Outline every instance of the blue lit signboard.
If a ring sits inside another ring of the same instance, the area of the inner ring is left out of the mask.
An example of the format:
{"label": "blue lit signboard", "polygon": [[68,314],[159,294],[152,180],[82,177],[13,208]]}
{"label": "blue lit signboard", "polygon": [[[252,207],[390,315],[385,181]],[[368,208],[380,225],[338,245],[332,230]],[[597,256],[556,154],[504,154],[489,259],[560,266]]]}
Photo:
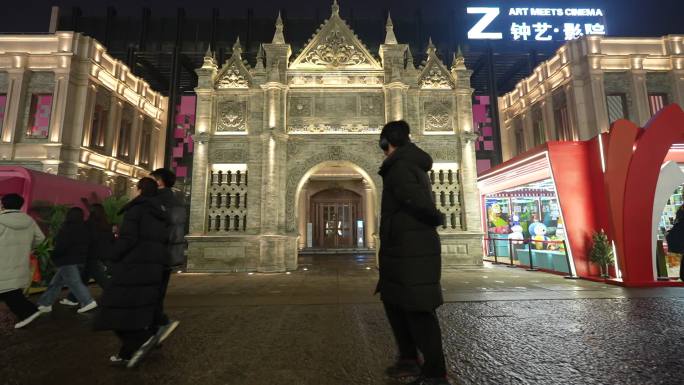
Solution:
{"label": "blue lit signboard", "polygon": [[536,41],[554,41],[573,40],[586,35],[606,35],[604,10],[600,8],[553,8],[531,7],[492,7],[478,6],[476,7],[467,7],[466,12],[473,17],[473,23],[468,32],[468,38],[474,40],[484,39],[491,40]]}

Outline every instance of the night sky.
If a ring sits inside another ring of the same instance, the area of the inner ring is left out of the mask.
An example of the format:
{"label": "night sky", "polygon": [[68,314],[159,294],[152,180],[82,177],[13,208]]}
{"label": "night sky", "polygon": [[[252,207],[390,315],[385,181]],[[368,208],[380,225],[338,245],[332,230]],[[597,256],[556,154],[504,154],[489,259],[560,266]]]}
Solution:
{"label": "night sky", "polygon": [[[425,21],[429,22],[431,18],[442,17],[452,11],[463,12],[466,5],[508,6],[571,7],[601,7],[605,8],[609,34],[615,36],[655,36],[669,34],[684,34],[684,0],[631,0],[559,1],[552,0],[542,1],[530,1],[474,0],[470,1],[444,0],[395,1],[381,0],[340,0],[343,17],[351,11],[357,19],[379,19],[386,9],[390,9],[394,18],[410,18],[419,7]],[[71,7],[77,6],[81,8],[84,17],[100,15],[104,17],[107,6],[115,6],[119,17],[133,16],[138,17],[143,6],[151,8],[153,17],[174,15],[178,7],[184,7],[188,17],[203,16],[210,17],[212,8],[219,8],[221,15],[245,15],[248,7],[253,9],[256,17],[270,17],[281,8],[286,9],[290,18],[313,18],[317,9],[324,18],[329,14],[331,0],[258,0],[246,1],[216,0],[120,0],[116,1],[72,0],[57,1],[41,0],[3,0],[3,11],[0,15],[0,32],[47,32],[51,5],[57,5],[70,11]]]}

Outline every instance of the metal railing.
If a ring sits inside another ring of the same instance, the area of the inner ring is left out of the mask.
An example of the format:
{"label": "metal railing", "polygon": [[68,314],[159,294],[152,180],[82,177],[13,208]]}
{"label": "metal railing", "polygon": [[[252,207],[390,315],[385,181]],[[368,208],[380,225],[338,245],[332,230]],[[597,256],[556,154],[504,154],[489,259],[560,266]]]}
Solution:
{"label": "metal railing", "polygon": [[[536,271],[541,269],[549,271],[564,272],[568,274],[565,278],[572,279],[579,278],[573,274],[572,267],[565,240],[540,240],[530,239],[494,238],[485,237],[484,239],[487,244],[486,250],[487,250],[484,260],[496,264],[504,264],[510,267],[527,267],[527,271]],[[554,262],[550,265],[538,262],[535,268],[535,258],[539,252],[544,251],[563,252],[567,272],[554,268]],[[527,261],[521,260],[519,253],[527,253]],[[503,250],[508,255],[500,255]],[[551,248],[552,245],[558,245],[558,248]],[[507,259],[506,263],[500,260]],[[502,243],[504,250],[500,249]],[[493,260],[486,258],[493,257]]]}

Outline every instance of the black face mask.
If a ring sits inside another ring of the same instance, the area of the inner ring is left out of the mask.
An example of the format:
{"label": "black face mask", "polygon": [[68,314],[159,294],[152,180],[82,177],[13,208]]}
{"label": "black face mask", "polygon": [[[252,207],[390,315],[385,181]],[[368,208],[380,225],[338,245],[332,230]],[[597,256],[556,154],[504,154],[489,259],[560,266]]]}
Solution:
{"label": "black face mask", "polygon": [[390,142],[385,137],[381,137],[379,141],[379,147],[384,151],[388,151],[389,149]]}

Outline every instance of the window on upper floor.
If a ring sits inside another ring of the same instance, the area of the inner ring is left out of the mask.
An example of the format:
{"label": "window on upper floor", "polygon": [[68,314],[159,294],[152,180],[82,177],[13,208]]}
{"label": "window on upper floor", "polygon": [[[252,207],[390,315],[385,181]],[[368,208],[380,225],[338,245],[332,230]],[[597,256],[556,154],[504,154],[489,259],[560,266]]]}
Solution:
{"label": "window on upper floor", "polygon": [[513,122],[513,128],[515,139],[515,147],[516,155],[523,153],[526,149],[525,136],[521,118],[517,117]]}
{"label": "window on upper floor", "polygon": [[132,122],[129,120],[122,120],[119,132],[118,140],[117,153],[117,158],[128,161],[129,159],[130,144],[132,128]]}
{"label": "window on upper floor", "polygon": [[0,133],[2,132],[3,124],[5,116],[6,105],[7,99],[7,95],[5,94],[0,94]]}
{"label": "window on upper floor", "polygon": [[649,101],[649,107],[651,116],[655,115],[658,111],[668,104],[668,97],[666,93],[648,93]]}
{"label": "window on upper floor", "polygon": [[53,95],[46,93],[35,93],[31,94],[30,103],[28,122],[26,130],[26,137],[31,138],[48,138],[49,129],[52,107]]}
{"label": "window on upper floor", "polygon": [[98,104],[96,104],[94,108],[90,136],[90,142],[88,146],[101,149],[105,147],[105,137],[107,125],[108,115],[108,111]]}
{"label": "window on upper floor", "polygon": [[611,124],[617,120],[622,119],[628,119],[627,101],[625,93],[611,93],[606,95],[606,101],[608,116],[609,123]]}
{"label": "window on upper floor", "polygon": [[151,149],[152,131],[148,125],[146,120],[144,127],[141,137],[140,150],[139,162],[138,162],[141,167],[148,168],[150,164],[150,155]]}

